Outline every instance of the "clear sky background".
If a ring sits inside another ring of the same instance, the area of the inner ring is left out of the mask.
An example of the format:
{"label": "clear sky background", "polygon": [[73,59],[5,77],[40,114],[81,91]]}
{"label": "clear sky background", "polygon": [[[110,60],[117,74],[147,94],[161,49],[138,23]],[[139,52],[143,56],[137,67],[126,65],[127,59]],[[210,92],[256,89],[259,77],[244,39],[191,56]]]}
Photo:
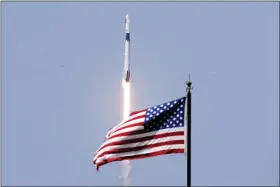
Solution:
{"label": "clear sky background", "polygon": [[[98,173],[92,163],[93,154],[102,142],[108,129],[119,123],[122,117],[121,84],[124,56],[124,16],[129,13],[131,20],[131,62],[132,110],[142,109],[184,96],[186,82],[190,72],[193,83],[192,118],[193,141],[192,152],[192,185],[279,185],[279,55],[279,3],[118,3],[10,3],[4,2],[2,14],[3,48],[2,76],[3,96],[2,157],[3,185],[121,185],[119,161],[102,166]],[[186,162],[183,154],[174,154],[140,160],[132,161],[132,185],[186,185]]]}

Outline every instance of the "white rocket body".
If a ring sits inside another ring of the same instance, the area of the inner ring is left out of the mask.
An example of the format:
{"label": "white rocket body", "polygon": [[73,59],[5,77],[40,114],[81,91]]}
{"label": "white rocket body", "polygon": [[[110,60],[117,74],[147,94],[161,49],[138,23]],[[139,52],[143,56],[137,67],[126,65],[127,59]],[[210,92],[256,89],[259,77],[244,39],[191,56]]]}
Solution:
{"label": "white rocket body", "polygon": [[130,78],[130,67],[129,63],[130,57],[129,58],[130,50],[130,22],[129,17],[130,16],[126,15],[125,20],[125,45],[124,62],[124,80],[127,82],[129,82]]}

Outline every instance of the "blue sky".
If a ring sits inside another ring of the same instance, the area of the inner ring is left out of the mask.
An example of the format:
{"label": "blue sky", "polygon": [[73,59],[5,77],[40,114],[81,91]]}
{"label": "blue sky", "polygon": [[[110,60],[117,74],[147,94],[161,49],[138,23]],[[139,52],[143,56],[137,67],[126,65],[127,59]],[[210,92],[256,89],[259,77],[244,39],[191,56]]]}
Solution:
{"label": "blue sky", "polygon": [[[98,173],[92,163],[93,154],[102,142],[108,129],[120,122],[122,116],[121,109],[121,83],[124,54],[124,15],[129,12],[131,20],[131,60],[132,110],[142,109],[184,96],[185,92],[185,83],[190,72],[193,83],[192,118],[192,185],[279,185],[279,55],[279,3],[113,3],[2,3],[2,37],[3,41],[2,84],[3,88],[2,123],[2,169],[3,185],[120,185],[120,163],[116,162],[103,166]],[[135,185],[186,185],[186,163],[183,153],[133,161],[132,166],[131,182]]]}

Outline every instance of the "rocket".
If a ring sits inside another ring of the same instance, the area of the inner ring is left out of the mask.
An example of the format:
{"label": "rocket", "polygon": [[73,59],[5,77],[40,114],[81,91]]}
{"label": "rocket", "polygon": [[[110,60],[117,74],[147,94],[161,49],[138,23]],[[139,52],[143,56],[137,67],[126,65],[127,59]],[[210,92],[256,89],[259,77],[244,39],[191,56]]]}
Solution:
{"label": "rocket", "polygon": [[124,62],[124,77],[123,77],[125,81],[125,82],[129,82],[130,78],[130,68],[129,63],[130,57],[129,59],[130,47],[130,22],[128,14],[125,17],[125,45]]}

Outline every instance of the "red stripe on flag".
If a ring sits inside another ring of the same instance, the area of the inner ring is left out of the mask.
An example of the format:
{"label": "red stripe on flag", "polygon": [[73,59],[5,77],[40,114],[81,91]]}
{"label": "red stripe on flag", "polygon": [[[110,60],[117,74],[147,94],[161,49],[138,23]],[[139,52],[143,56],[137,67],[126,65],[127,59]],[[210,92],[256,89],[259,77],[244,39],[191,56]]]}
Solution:
{"label": "red stripe on flag", "polygon": [[117,149],[117,148],[115,149],[106,151],[99,155],[96,159],[98,159],[98,158],[103,156],[107,154],[114,154],[128,152],[135,151],[139,151],[145,149],[153,148],[167,145],[180,144],[184,144],[184,140],[173,140],[171,141],[163,142],[152,144],[141,146],[129,148],[122,148]]}
{"label": "red stripe on flag", "polygon": [[145,116],[145,114],[138,116],[132,118],[128,120],[123,123],[124,124],[137,119],[144,118]]}
{"label": "red stripe on flag", "polygon": [[145,131],[143,128],[142,130],[138,130],[134,131],[125,132],[115,135],[114,135],[107,139],[108,140],[109,140],[116,137],[125,136],[136,135],[140,134],[145,133]]}
{"label": "red stripe on flag", "polygon": [[179,131],[177,132],[170,132],[162,134],[152,135],[144,137],[133,139],[117,141],[115,141],[111,143],[105,145],[100,148],[98,152],[102,150],[104,148],[110,146],[117,145],[121,145],[134,143],[156,139],[168,137],[184,135],[184,132],[183,131]]}
{"label": "red stripe on flag", "polygon": [[134,114],[140,113],[146,111],[146,109],[142,110],[136,111],[131,112],[129,116],[136,115]]}
{"label": "red stripe on flag", "polygon": [[136,123],[129,125],[119,128],[109,134],[112,134],[121,130],[132,127],[139,126],[141,126],[145,123],[143,122],[140,122]]}
{"label": "red stripe on flag", "polygon": [[150,153],[148,153],[140,155],[128,156],[122,157],[110,158],[106,160],[104,160],[101,162],[99,162],[96,169],[99,170],[99,167],[105,164],[116,161],[127,160],[133,160],[137,159],[146,158],[162,155],[166,154],[179,153],[184,153],[184,149],[172,149],[170,150],[166,150],[158,151]]}

